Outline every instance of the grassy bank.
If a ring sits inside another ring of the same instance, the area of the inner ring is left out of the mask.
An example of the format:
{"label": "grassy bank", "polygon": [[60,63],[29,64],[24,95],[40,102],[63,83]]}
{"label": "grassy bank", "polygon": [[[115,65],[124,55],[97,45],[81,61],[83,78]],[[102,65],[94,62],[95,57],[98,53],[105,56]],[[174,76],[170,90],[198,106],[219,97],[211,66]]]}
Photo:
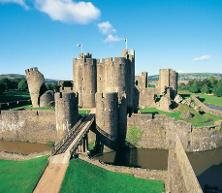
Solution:
{"label": "grassy bank", "polygon": [[[142,114],[143,113],[148,113],[159,114],[163,114],[176,120],[183,120],[192,124],[193,126],[198,127],[209,126],[213,125],[215,121],[222,119],[222,118],[212,114],[207,113],[201,114],[197,111],[192,108],[187,106],[188,105],[180,105],[175,111],[171,112],[166,112],[159,110],[155,108],[145,108],[140,110]],[[190,117],[186,117],[186,113],[188,112],[192,115]]]}
{"label": "grassy bank", "polygon": [[47,158],[46,156],[38,158],[29,160],[21,161],[3,160],[0,160],[0,192],[5,193],[17,193],[15,192],[22,193],[31,193],[33,190],[41,175],[47,164]]}
{"label": "grassy bank", "polygon": [[179,90],[179,94],[184,98],[191,97],[189,96],[194,95],[199,96],[199,97],[203,103],[212,105],[222,107],[222,97],[218,97],[212,94],[208,94],[196,93],[192,93],[186,90]]}
{"label": "grassy bank", "polygon": [[135,127],[131,127],[127,129],[127,132],[126,141],[133,145],[137,145],[137,144],[140,139],[142,135],[142,131],[141,128],[134,126]]}
{"label": "grassy bank", "polygon": [[164,185],[162,182],[153,180],[147,180],[136,178],[130,175],[111,172],[98,167],[81,160],[77,159],[78,160],[71,160],[65,177],[62,186],[61,193],[160,193],[164,192]]}

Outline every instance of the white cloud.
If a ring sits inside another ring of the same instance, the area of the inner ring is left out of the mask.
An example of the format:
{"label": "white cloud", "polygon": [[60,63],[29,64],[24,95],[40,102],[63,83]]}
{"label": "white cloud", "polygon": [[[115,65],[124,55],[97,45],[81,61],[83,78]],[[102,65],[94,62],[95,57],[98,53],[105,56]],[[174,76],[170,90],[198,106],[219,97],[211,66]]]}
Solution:
{"label": "white cloud", "polygon": [[73,23],[86,24],[96,19],[100,16],[100,10],[94,6],[91,2],[83,2],[85,1],[76,2],[72,0],[35,0],[35,5],[38,10],[42,12],[47,14],[51,19],[63,22],[69,23]]}
{"label": "white cloud", "polygon": [[21,6],[27,10],[28,8],[29,10],[29,8],[26,3],[25,0],[0,0],[0,3],[5,4],[10,3],[17,4]]}
{"label": "white cloud", "polygon": [[109,43],[118,42],[123,40],[123,38],[121,38],[117,35],[113,34],[108,34],[106,38],[105,37],[105,42]]}
{"label": "white cloud", "polygon": [[117,32],[117,31],[109,21],[105,21],[98,23],[97,26],[100,32],[104,35],[105,35],[105,40],[103,40],[107,43],[111,43],[118,42],[123,40],[124,39],[120,37],[116,34]]}
{"label": "white cloud", "polygon": [[211,59],[211,55],[200,55],[202,56],[195,57],[194,56],[193,61],[207,61]]}
{"label": "white cloud", "polygon": [[116,30],[109,21],[107,21],[103,22],[98,23],[98,25],[97,25],[101,33],[106,34],[104,35],[115,33],[116,31]]}

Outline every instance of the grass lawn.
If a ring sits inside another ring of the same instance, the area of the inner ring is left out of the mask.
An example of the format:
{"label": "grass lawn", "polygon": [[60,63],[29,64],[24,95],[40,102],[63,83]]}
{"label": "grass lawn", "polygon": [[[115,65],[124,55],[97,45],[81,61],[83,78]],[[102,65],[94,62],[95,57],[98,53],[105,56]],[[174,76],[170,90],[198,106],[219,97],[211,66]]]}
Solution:
{"label": "grass lawn", "polygon": [[218,97],[213,95],[203,94],[194,94],[200,97],[200,99],[202,99],[201,101],[204,103],[216,106],[222,107],[222,97]]}
{"label": "grass lawn", "polygon": [[79,114],[84,116],[85,115],[89,115],[90,111],[89,109],[85,109],[81,108],[83,109],[79,109]]}
{"label": "grass lawn", "polygon": [[[190,123],[194,126],[196,127],[211,126],[213,125],[215,121],[222,119],[222,118],[212,114],[207,113],[201,114],[192,108],[187,106],[188,105],[183,105],[181,104],[175,111],[171,112],[166,112],[159,110],[155,108],[148,108],[140,109],[141,113],[148,113],[163,114],[175,119],[176,120],[182,120],[186,121]],[[183,118],[183,113],[184,115],[187,111],[191,112],[193,115],[193,117],[187,119]]]}
{"label": "grass lawn", "polygon": [[61,193],[164,193],[164,186],[163,182],[154,180],[148,180],[137,178],[127,174],[123,174],[111,172],[93,165],[79,159],[75,160],[71,160],[61,188]]}
{"label": "grass lawn", "polygon": [[137,145],[137,144],[140,139],[142,135],[142,131],[139,127],[133,126],[135,127],[131,127],[127,129],[127,132],[126,141],[132,144],[133,145]]}
{"label": "grass lawn", "polygon": [[205,94],[199,93],[192,93],[186,90],[179,90],[179,94],[184,98],[190,97],[191,95],[195,95],[201,97],[199,98],[203,100],[201,101],[205,103],[205,104],[209,104],[212,105],[222,107],[222,97],[218,97],[214,95]]}
{"label": "grass lawn", "polygon": [[47,164],[47,158],[46,156],[38,158],[29,160],[21,161],[3,160],[0,160],[0,192],[3,193],[31,193],[39,179]]}

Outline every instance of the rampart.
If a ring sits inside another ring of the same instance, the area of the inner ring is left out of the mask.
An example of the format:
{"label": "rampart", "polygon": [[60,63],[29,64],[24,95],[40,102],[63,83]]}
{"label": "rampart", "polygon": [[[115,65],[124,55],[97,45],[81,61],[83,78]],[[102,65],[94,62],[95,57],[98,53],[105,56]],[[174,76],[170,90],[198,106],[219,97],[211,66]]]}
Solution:
{"label": "rampart", "polygon": [[42,110],[22,110],[18,111],[1,111],[0,118],[0,139],[2,139],[12,141],[22,141],[34,143],[47,143],[51,141],[53,142],[57,140],[55,120],[55,113],[54,111]]}
{"label": "rampart", "polygon": [[198,151],[204,151],[217,148],[222,146],[222,128],[219,126],[215,126],[199,128],[194,127],[189,123],[182,121],[177,121],[173,119],[163,115],[156,115],[154,116],[150,114],[134,114],[133,116],[128,118],[128,128],[136,126],[141,129],[143,134],[138,142],[137,147],[148,148],[168,149],[169,147],[168,138],[169,140],[169,133],[172,132],[176,134],[180,137],[182,143],[185,150],[189,152]]}
{"label": "rampart", "polygon": [[222,111],[220,110],[214,109],[209,107],[200,101],[197,96],[191,96],[191,98],[195,103],[199,108],[200,106],[200,109],[207,113],[215,114],[216,115],[222,117]]}
{"label": "rampart", "polygon": [[168,160],[168,179],[169,177],[168,184],[170,192],[175,193],[192,193],[203,193],[203,192],[198,181],[190,163],[184,149],[179,137],[173,133],[171,136],[170,143],[169,153]]}

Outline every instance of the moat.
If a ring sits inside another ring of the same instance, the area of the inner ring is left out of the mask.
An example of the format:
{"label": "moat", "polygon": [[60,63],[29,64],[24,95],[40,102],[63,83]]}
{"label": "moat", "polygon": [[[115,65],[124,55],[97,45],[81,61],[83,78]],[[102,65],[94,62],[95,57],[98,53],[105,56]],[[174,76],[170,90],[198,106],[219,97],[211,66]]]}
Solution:
{"label": "moat", "polygon": [[[96,158],[103,162],[114,165],[120,165],[124,166],[137,167],[146,169],[157,170],[167,170],[168,151],[164,150],[146,149],[132,149],[128,150],[121,154],[121,159],[116,159],[117,153],[113,151],[104,153]],[[206,185],[212,187],[216,187],[222,190],[222,147],[217,149],[208,151],[189,153],[187,153],[189,159],[196,175],[203,189]],[[122,162],[118,161],[121,160]]]}
{"label": "moat", "polygon": [[36,143],[18,142],[11,142],[0,140],[0,152],[3,151],[3,152],[12,153],[21,154],[26,155],[34,153],[39,153],[47,151],[50,151],[50,147],[48,145]]}

